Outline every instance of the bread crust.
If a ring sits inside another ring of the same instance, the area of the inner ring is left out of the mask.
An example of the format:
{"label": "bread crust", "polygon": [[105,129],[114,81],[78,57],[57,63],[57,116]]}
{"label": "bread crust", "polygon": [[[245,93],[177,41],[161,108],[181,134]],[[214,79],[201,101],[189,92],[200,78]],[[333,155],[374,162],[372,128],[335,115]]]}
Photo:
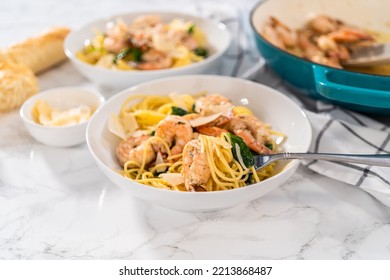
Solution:
{"label": "bread crust", "polygon": [[20,63],[25,65],[31,69],[36,74],[48,69],[66,59],[66,57],[63,46],[64,41],[70,30],[68,27],[54,27],[44,31],[39,34],[24,41],[13,45],[3,50],[0,56],[0,61],[5,59],[14,63]]}
{"label": "bread crust", "polygon": [[37,93],[39,89],[38,80],[30,68],[22,64],[18,64],[7,61],[3,61],[5,62],[0,62],[0,112],[9,111],[20,107],[26,99],[33,95]]}

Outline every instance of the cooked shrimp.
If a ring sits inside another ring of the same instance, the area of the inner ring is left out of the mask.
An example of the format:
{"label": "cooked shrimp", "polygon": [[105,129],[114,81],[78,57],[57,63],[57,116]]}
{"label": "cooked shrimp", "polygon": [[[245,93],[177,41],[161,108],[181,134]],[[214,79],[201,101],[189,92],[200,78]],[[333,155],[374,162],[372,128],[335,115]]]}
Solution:
{"label": "cooked shrimp", "polygon": [[231,118],[233,114],[233,110],[234,106],[231,101],[227,98],[221,95],[217,94],[208,95],[200,98],[195,102],[195,111],[197,112],[202,116],[206,116],[222,112],[222,115],[212,122],[206,125],[211,126],[219,126],[224,124],[228,122]]}
{"label": "cooked shrimp", "polygon": [[153,34],[155,31],[155,29],[162,25],[162,20],[159,16],[155,15],[143,15],[145,16],[140,16],[136,18],[128,28],[129,32],[131,35],[131,41],[132,45],[141,49],[144,51],[153,46]]}
{"label": "cooked shrimp", "polygon": [[346,43],[354,43],[362,41],[372,41],[374,40],[373,36],[366,32],[357,28],[349,27],[345,26],[341,28],[328,34],[327,36],[337,42]]}
{"label": "cooked shrimp", "polygon": [[201,152],[201,143],[199,139],[195,139],[187,143],[184,148],[183,153],[183,174],[185,181],[185,186],[188,191],[205,191],[207,182],[211,176],[211,172],[207,160],[205,152]]}
{"label": "cooked shrimp", "polygon": [[146,30],[138,30],[131,33],[131,36],[130,40],[132,45],[144,51],[148,50],[153,45],[152,40],[152,34]]}
{"label": "cooked shrimp", "polygon": [[[312,38],[314,34],[309,30],[303,30],[298,33],[298,43],[304,54],[303,56],[311,61],[322,64],[338,68],[342,68],[340,64],[337,57],[333,57],[329,58],[326,56],[326,52],[316,45]],[[322,42],[324,48],[329,46],[325,46],[324,42]],[[338,48],[336,44],[335,46],[330,46],[332,47]],[[325,42],[328,44],[330,44],[329,42]]]}
{"label": "cooked shrimp", "polygon": [[122,20],[117,20],[116,24],[107,29],[107,36],[110,37],[114,38],[121,41],[126,41],[130,36],[126,23]]}
{"label": "cooked shrimp", "polygon": [[337,30],[342,23],[341,21],[328,17],[330,16],[322,15],[318,15],[312,19],[307,23],[308,27],[317,32],[321,34],[326,34],[334,31]]}
{"label": "cooked shrimp", "polygon": [[298,41],[299,45],[303,52],[305,57],[309,59],[312,57],[317,56],[324,56],[324,51],[319,48],[312,39],[312,38],[314,34],[309,30],[305,30],[298,32]]}
{"label": "cooked shrimp", "polygon": [[192,51],[196,49],[196,48],[200,46],[199,45],[197,41],[196,41],[194,37],[190,36],[188,36],[184,39],[183,39],[181,43],[187,48]]}
{"label": "cooked shrimp", "polygon": [[130,40],[130,35],[127,29],[127,25],[121,20],[118,20],[117,23],[107,30],[107,37],[105,37],[103,43],[105,48],[110,52],[117,53],[121,51],[123,49],[129,46],[130,43],[129,38]]}
{"label": "cooked shrimp", "polygon": [[283,41],[280,37],[279,35],[273,27],[269,24],[265,24],[262,31],[262,34],[266,40],[270,42],[273,45],[281,49],[285,50],[286,48],[286,47]]}
{"label": "cooked shrimp", "polygon": [[328,55],[331,59],[335,57],[334,61],[344,61],[350,59],[351,56],[349,51],[348,48],[343,45],[338,45],[338,48],[335,50],[329,50],[327,53]]}
{"label": "cooked shrimp", "polygon": [[204,126],[200,126],[196,128],[199,133],[204,134],[210,136],[218,137],[222,135],[221,134],[229,132],[226,130],[215,126],[211,126],[205,125]]}
{"label": "cooked shrimp", "polygon": [[260,154],[270,154],[273,152],[264,145],[272,141],[270,133],[266,129],[264,123],[263,123],[255,117],[250,115],[240,114],[232,118],[229,124],[229,128],[233,133],[242,138],[249,148]]}
{"label": "cooked shrimp", "polygon": [[280,48],[285,49],[289,47],[295,47],[297,43],[297,40],[296,33],[289,28],[276,18],[271,16],[270,16],[268,21],[267,22],[264,27],[263,34],[266,39],[275,45]]}
{"label": "cooked shrimp", "polygon": [[[152,145],[149,142],[147,145],[147,141],[151,136],[147,135],[143,135],[138,137],[130,137],[127,139],[121,141],[116,148],[116,155],[119,162],[122,166],[128,161],[134,161],[140,165],[142,164],[143,160],[145,160],[145,164],[149,164],[156,158],[156,154],[153,149]],[[145,154],[145,159],[143,158]]]}
{"label": "cooked shrimp", "polygon": [[118,40],[116,38],[112,37],[106,37],[103,43],[105,48],[110,52],[114,53],[118,53],[123,49],[128,47],[130,42]]}
{"label": "cooked shrimp", "polygon": [[331,38],[330,37],[325,35],[322,35],[317,38],[317,44],[319,48],[325,52],[328,56],[332,57],[336,57],[341,60],[346,60],[350,58],[350,53],[346,46],[339,44]]}
{"label": "cooked shrimp", "polygon": [[284,44],[288,47],[293,47],[296,45],[297,41],[296,33],[291,30],[290,28],[285,25],[275,17],[270,17],[270,20],[272,25],[275,29],[277,33],[278,33]]}
{"label": "cooked shrimp", "polygon": [[[196,127],[196,131],[199,133],[194,132],[193,139],[199,138],[198,137],[198,133],[217,137],[221,135],[222,133],[227,132],[226,130],[218,127],[217,126],[220,122],[219,118],[217,118],[217,119],[204,125],[198,126]],[[189,114],[185,115],[182,117],[189,121],[194,120],[198,118],[201,118],[200,114],[194,113]],[[223,123],[225,123],[224,119],[223,121],[222,119]]]}
{"label": "cooked shrimp", "polygon": [[336,68],[342,68],[340,64],[339,60],[337,56],[331,57],[327,57],[323,55],[315,55],[310,58],[311,61],[316,63],[324,65],[329,66]]}
{"label": "cooked shrimp", "polygon": [[174,45],[183,45],[190,50],[193,50],[200,46],[199,45],[195,38],[186,30],[181,30],[177,29],[173,30],[170,30],[165,26],[167,30],[162,29],[158,31],[162,31],[160,35],[166,40],[169,40],[170,43]]}
{"label": "cooked shrimp", "polygon": [[[374,40],[374,37],[368,32],[358,27],[349,25],[338,19],[323,15],[318,15],[307,22],[303,27],[296,30],[291,30],[276,18],[270,17],[268,21],[264,26],[263,34],[265,38],[273,44],[283,49],[290,51],[294,54],[305,58],[313,62],[337,68],[342,68],[342,62],[350,59],[351,54],[351,50],[355,46],[363,44],[368,44]],[[295,42],[293,35],[297,35]]]}
{"label": "cooked shrimp", "polygon": [[156,26],[157,25],[162,23],[162,19],[158,15],[152,14],[148,15],[144,15],[136,17],[130,26],[129,27],[130,30],[136,29],[135,30],[143,29]]}
{"label": "cooked shrimp", "polygon": [[137,66],[138,69],[145,70],[156,70],[160,69],[169,68],[172,64],[173,62],[171,57],[164,53],[154,49],[150,49],[142,55],[142,58],[143,62],[139,63]]}
{"label": "cooked shrimp", "polygon": [[195,111],[199,113],[203,116],[214,114],[215,112],[213,109],[217,106],[224,106],[229,105],[227,106],[232,106],[232,102],[227,98],[221,95],[217,94],[211,94],[213,95],[208,95],[200,98],[196,100],[195,105]]}
{"label": "cooked shrimp", "polygon": [[316,41],[317,42],[317,46],[323,51],[337,51],[339,47],[339,46],[333,39],[328,36],[324,35],[322,35],[318,37]]}
{"label": "cooked shrimp", "polygon": [[[155,132],[155,136],[162,139],[171,147],[171,151],[172,155],[174,155],[182,153],[184,147],[192,138],[193,131],[191,126],[189,122],[182,117],[174,115],[170,115],[161,121],[157,126]],[[157,142],[153,144],[155,148],[160,151],[164,151],[165,147],[161,145],[161,143]]]}

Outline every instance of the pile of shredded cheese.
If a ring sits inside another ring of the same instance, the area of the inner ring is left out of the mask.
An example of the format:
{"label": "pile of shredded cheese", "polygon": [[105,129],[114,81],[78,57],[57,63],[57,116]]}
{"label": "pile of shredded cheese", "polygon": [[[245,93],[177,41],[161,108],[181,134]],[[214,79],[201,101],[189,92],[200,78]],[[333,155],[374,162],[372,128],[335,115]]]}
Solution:
{"label": "pile of shredded cheese", "polygon": [[35,122],[41,125],[46,126],[66,126],[78,124],[85,122],[92,116],[92,110],[89,106],[83,105],[76,107],[68,109],[62,109],[50,106],[50,105],[47,101],[39,99],[37,100],[32,109],[32,116]]}

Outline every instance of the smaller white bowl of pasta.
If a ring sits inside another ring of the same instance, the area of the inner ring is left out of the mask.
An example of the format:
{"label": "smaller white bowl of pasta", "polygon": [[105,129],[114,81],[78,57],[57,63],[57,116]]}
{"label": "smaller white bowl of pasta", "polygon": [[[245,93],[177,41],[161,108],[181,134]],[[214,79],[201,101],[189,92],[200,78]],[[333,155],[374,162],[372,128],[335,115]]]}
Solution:
{"label": "smaller white bowl of pasta", "polygon": [[[261,197],[284,183],[294,172],[300,163],[296,160],[279,162],[272,168],[272,173],[265,180],[239,187],[225,190],[207,191],[186,191],[187,183],[179,182],[186,186],[175,189],[154,187],[139,183],[122,175],[123,168],[117,159],[117,147],[122,140],[109,124],[112,119],[112,115],[118,116],[125,101],[134,98],[139,94],[150,96],[168,96],[184,94],[195,95],[202,92],[207,92],[206,95],[217,94],[231,101],[234,106],[234,115],[237,107],[242,114],[248,108],[259,120],[270,125],[273,131],[277,131],[284,135],[284,141],[280,145],[279,150],[289,152],[307,152],[311,142],[311,127],[305,115],[298,105],[281,93],[264,85],[237,78],[209,75],[190,75],[178,77],[166,78],[142,84],[120,92],[106,102],[90,121],[87,128],[87,145],[98,166],[103,172],[115,185],[137,197],[153,204],[167,208],[183,211],[198,212],[212,211],[232,207]],[[159,124],[155,129],[150,139],[162,136],[158,132]],[[149,117],[143,114],[142,109],[140,113],[144,121],[148,122]],[[188,121],[193,127],[199,128],[199,123]],[[207,154],[207,147],[202,143],[204,150],[197,150]],[[219,113],[210,117],[215,119],[223,114]],[[182,158],[188,152],[185,145]],[[188,125],[180,121],[176,124]],[[191,106],[187,104],[186,108],[190,110]],[[181,171],[186,167],[184,162]],[[195,110],[200,103],[196,103]],[[171,116],[168,119],[177,118]],[[193,166],[194,162],[187,166]],[[144,145],[143,151],[147,150]]]}
{"label": "smaller white bowl of pasta", "polygon": [[[64,43],[64,49],[67,56],[79,72],[94,83],[117,89],[122,89],[143,82],[164,77],[188,74],[212,73],[216,68],[222,57],[230,45],[230,34],[226,27],[223,23],[183,13],[162,11],[141,11],[113,15],[109,17],[98,19],[70,32]],[[164,26],[157,31],[155,27],[149,27],[147,31],[141,29],[154,20],[146,19],[140,26],[140,33],[134,26],[134,22],[142,18],[152,17],[156,16],[162,21],[158,24]],[[171,38],[167,35],[172,33],[172,29],[182,34],[177,34]],[[196,37],[193,41],[188,40],[187,36]],[[186,41],[185,46],[181,42],[179,37]],[[165,34],[160,30],[168,30]]]}
{"label": "smaller white bowl of pasta", "polygon": [[20,116],[26,128],[33,138],[46,145],[56,147],[69,147],[78,145],[84,143],[86,139],[86,130],[89,119],[93,114],[104,102],[104,97],[99,93],[91,89],[76,87],[60,87],[43,91],[31,97],[24,102],[20,110]]}

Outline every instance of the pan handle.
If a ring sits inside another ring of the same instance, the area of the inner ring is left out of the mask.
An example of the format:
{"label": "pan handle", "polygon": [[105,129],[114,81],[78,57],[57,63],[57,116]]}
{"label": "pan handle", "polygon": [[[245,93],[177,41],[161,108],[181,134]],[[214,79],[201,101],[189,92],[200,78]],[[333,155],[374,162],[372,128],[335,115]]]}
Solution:
{"label": "pan handle", "polygon": [[313,69],[315,81],[316,89],[319,94],[325,98],[346,103],[356,104],[382,108],[390,108],[390,77],[386,77],[377,75],[371,75],[335,69],[319,65],[312,65]]}

